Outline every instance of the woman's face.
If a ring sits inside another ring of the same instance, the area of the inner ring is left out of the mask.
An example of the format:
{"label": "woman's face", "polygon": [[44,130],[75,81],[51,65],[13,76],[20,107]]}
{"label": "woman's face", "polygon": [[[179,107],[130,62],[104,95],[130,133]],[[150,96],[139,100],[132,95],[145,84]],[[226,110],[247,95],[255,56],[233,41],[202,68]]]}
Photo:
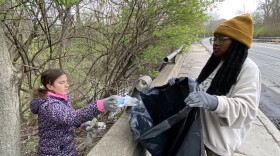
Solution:
{"label": "woman's face", "polygon": [[224,36],[220,34],[214,34],[213,52],[213,54],[216,56],[222,57],[220,58],[224,59],[224,58],[227,54],[230,47],[232,43],[232,39],[228,37]]}
{"label": "woman's face", "polygon": [[47,84],[47,86],[48,90],[49,90],[57,94],[59,94],[64,95],[68,93],[68,88],[69,86],[67,80],[67,76],[64,74],[62,75],[55,80],[53,85]]}

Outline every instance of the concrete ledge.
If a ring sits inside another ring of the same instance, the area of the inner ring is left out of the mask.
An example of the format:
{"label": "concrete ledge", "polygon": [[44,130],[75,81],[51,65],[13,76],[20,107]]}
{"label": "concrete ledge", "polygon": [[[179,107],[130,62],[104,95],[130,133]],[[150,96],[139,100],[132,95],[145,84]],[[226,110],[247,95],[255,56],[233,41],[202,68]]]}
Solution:
{"label": "concrete ledge", "polygon": [[135,156],[140,155],[136,153],[141,153],[141,147],[138,147],[136,142],[133,140],[128,122],[128,117],[126,112],[124,112],[118,120],[109,130],[101,139],[88,154],[87,156],[97,156],[95,155],[102,156]]}

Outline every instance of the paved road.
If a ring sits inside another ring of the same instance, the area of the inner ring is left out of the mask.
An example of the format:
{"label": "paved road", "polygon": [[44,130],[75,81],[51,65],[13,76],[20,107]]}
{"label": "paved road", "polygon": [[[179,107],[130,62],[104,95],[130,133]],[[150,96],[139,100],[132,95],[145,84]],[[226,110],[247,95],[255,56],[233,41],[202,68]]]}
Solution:
{"label": "paved road", "polygon": [[280,78],[279,80],[280,74],[280,45],[261,43],[253,43],[252,48],[249,49],[249,57],[256,62],[260,69],[262,74],[263,81],[269,88],[273,87],[276,92],[280,94]]}

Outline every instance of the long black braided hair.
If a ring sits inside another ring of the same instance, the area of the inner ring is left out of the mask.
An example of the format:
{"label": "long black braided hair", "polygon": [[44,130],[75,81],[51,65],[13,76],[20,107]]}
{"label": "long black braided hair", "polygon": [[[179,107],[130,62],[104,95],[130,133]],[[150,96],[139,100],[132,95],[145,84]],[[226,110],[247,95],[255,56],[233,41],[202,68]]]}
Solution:
{"label": "long black braided hair", "polygon": [[[244,62],[248,55],[248,48],[243,44],[235,40],[234,39],[229,49],[229,53],[225,56],[223,64],[217,72],[211,83],[210,87],[208,88],[207,93],[214,95],[226,95],[229,91],[232,86],[233,85],[237,82],[237,78],[241,70],[241,68]],[[215,69],[221,61],[221,58],[212,54],[197,79],[197,81],[199,84],[203,82]]]}

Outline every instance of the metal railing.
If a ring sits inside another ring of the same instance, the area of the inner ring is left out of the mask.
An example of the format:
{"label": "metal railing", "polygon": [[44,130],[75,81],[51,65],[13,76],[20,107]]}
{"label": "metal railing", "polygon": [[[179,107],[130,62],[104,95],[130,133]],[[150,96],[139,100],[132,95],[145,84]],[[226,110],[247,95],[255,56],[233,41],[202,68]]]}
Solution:
{"label": "metal railing", "polygon": [[260,37],[256,39],[253,39],[253,42],[267,42],[280,43],[280,37]]}
{"label": "metal railing", "polygon": [[184,46],[185,45],[181,45],[179,48],[179,49],[176,50],[170,54],[168,56],[164,57],[162,61],[164,62],[162,63],[175,63],[175,59],[177,54],[179,54],[182,50]]}
{"label": "metal railing", "polygon": [[[253,39],[253,42],[269,42],[276,43],[280,43],[280,37],[261,37]],[[213,40],[214,42],[213,37],[211,37],[210,39],[209,37],[209,41],[212,46],[213,44]]]}

